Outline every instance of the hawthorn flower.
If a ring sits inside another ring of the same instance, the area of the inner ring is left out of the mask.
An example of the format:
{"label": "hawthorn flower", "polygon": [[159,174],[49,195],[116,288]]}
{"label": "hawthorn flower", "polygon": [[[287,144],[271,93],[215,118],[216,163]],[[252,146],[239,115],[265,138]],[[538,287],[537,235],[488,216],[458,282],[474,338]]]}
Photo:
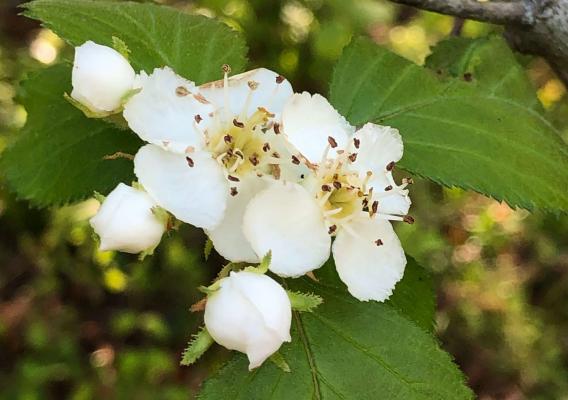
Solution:
{"label": "hawthorn flower", "polygon": [[157,206],[153,199],[145,192],[121,183],[107,196],[96,215],[89,222],[100,238],[100,251],[116,250],[131,253],[138,253],[154,249],[159,243],[166,228],[166,221],[157,216],[155,212]]}
{"label": "hawthorn flower", "polygon": [[290,342],[291,310],[291,303],[285,290],[275,281],[266,275],[254,272],[243,271],[239,272],[231,272],[230,276],[222,279],[218,282],[219,288],[208,296],[206,305],[204,318],[206,327],[210,335],[216,342],[229,349],[239,351],[246,354],[249,360],[249,370],[258,367],[269,357],[280,348],[283,342]]}
{"label": "hawthorn flower", "polygon": [[119,52],[109,47],[101,45],[88,41],[75,49],[75,56],[72,74],[72,89],[71,97],[94,113],[109,113],[120,109],[123,101],[133,88],[136,75],[129,63]]}
{"label": "hawthorn flower", "polygon": [[242,216],[247,202],[263,187],[263,177],[279,177],[282,172],[279,165],[286,150],[280,134],[280,118],[283,106],[293,93],[291,86],[282,76],[266,69],[257,69],[228,78],[229,68],[225,66],[223,80],[199,86],[177,75],[168,67],[153,70],[152,74],[140,73],[135,87],[140,90],[126,103],[123,114],[131,129],[149,144],[142,147],[135,157],[135,172],[139,181],[158,204],[180,220],[205,229],[221,255],[234,261],[258,262],[258,258],[244,237],[242,230]]}
{"label": "hawthorn flower", "polygon": [[[406,260],[401,244],[389,221],[413,221],[407,214],[411,203],[406,189],[407,181],[400,185],[395,184],[392,173],[395,163],[401,159],[403,152],[402,139],[396,129],[369,123],[356,131],[322,96],[304,93],[293,95],[282,110],[282,132],[297,152],[292,154],[293,162],[307,164],[312,171],[301,184],[290,182],[275,182],[254,197],[248,204],[243,221],[245,235],[255,252],[260,255],[272,250],[270,270],[279,275],[297,277],[322,266],[329,257],[331,248],[338,273],[352,295],[363,301],[372,300],[383,301],[391,295],[395,285],[403,276]],[[331,246],[331,236],[336,239]]]}

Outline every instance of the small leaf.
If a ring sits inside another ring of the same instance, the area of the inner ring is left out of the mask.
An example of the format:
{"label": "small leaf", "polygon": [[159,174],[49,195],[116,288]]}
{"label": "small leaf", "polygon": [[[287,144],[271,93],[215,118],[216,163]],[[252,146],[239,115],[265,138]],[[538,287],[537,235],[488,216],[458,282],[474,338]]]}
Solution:
{"label": "small leaf", "polygon": [[297,311],[304,312],[311,312],[323,302],[323,299],[319,296],[315,294],[311,293],[306,293],[296,292],[288,290],[287,293],[291,303],[292,309]]}
{"label": "small leaf", "polygon": [[292,372],[288,364],[282,355],[278,350],[277,352],[276,352],[270,356],[270,361],[280,369],[284,372],[288,373]]}
{"label": "small leaf", "polygon": [[212,240],[208,237],[207,238],[204,247],[204,259],[207,261],[209,258],[213,248],[213,244]]}
{"label": "small leaf", "polygon": [[270,251],[269,250],[263,258],[262,258],[261,262],[258,267],[259,272],[263,273],[263,274],[267,272],[270,266],[272,258],[272,252]]}
{"label": "small leaf", "polygon": [[112,36],[112,47],[118,52],[126,59],[128,60],[130,55],[130,50],[125,42],[119,38],[115,36]]}
{"label": "small leaf", "polygon": [[199,359],[209,348],[214,342],[213,338],[211,336],[205,327],[202,327],[198,333],[194,335],[182,355],[182,359],[179,365],[187,366],[191,365]]}

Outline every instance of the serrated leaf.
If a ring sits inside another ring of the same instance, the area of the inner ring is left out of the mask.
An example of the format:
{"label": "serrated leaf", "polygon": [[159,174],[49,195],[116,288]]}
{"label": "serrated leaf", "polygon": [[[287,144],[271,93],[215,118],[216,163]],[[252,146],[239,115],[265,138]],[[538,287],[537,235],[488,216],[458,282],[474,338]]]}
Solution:
{"label": "serrated leaf", "polygon": [[179,365],[187,366],[191,365],[199,359],[209,348],[214,342],[213,338],[211,336],[205,327],[202,327],[198,333],[194,335],[182,355],[182,359]]}
{"label": "serrated leaf", "polygon": [[51,29],[71,44],[77,46],[89,40],[108,46],[113,46],[113,36],[118,38],[130,49],[129,60],[135,69],[150,72],[157,67],[170,66],[179,74],[199,84],[222,78],[221,66],[228,63],[235,73],[241,71],[245,64],[246,46],[241,36],[227,26],[218,21],[201,16],[189,15],[173,8],[151,4],[128,2],[77,0],[39,0],[26,4],[25,15],[42,21],[45,26]]}
{"label": "serrated leaf", "polygon": [[291,303],[292,309],[297,311],[304,312],[311,312],[320,305],[324,301],[321,297],[312,293],[295,292],[288,289],[287,293]]}
{"label": "serrated leaf", "polygon": [[[303,400],[318,399],[387,399],[391,400],[440,399],[456,400],[472,398],[472,393],[464,384],[464,378],[447,353],[440,350],[436,341],[432,336],[405,317],[390,304],[373,302],[360,302],[349,295],[337,279],[332,265],[328,264],[318,271],[319,283],[306,278],[285,281],[291,290],[314,293],[324,298],[324,303],[311,313],[293,313],[292,342],[283,346],[280,351],[290,368],[292,373],[284,372],[272,363],[266,363],[253,372],[248,373],[246,356],[237,355],[224,367],[205,383],[199,396],[200,400],[243,399]],[[405,285],[399,285],[395,291],[412,289]]]}
{"label": "serrated leaf", "polygon": [[[336,67],[331,86],[331,102],[352,124],[359,125],[369,121],[399,128],[404,140],[405,152],[400,165],[410,171],[444,185],[470,189],[523,208],[556,211],[568,211],[568,192],[564,189],[568,184],[568,148],[553,126],[543,117],[534,92],[510,51],[497,37],[470,41],[464,45],[443,45],[431,58],[430,64],[438,69],[445,65],[449,73],[460,77],[448,77],[444,71],[433,71],[416,65],[365,39],[358,39],[348,46]],[[445,64],[440,61],[445,58],[452,60]]]}
{"label": "serrated leaf", "polygon": [[123,159],[105,160],[104,157],[119,152],[135,153],[142,143],[134,134],[116,128],[109,123],[85,118],[82,113],[64,99],[63,93],[70,90],[70,66],[60,65],[43,70],[24,82],[22,89],[22,100],[29,114],[26,125],[12,145],[4,151],[0,160],[0,169],[7,179],[8,184],[20,196],[39,206],[57,205],[90,197],[94,191],[106,194],[121,182],[129,182],[134,178],[132,161]]}

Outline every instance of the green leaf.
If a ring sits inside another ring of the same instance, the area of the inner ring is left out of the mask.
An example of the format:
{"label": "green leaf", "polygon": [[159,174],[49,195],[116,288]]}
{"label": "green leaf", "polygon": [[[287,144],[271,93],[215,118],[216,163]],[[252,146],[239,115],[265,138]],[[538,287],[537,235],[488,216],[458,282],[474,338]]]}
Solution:
{"label": "green leaf", "polygon": [[463,376],[446,353],[439,349],[437,342],[431,335],[403,316],[389,304],[373,302],[360,302],[349,295],[335,276],[332,264],[328,263],[318,275],[319,283],[306,278],[285,281],[291,290],[314,293],[324,298],[324,303],[311,313],[293,313],[292,342],[283,346],[280,351],[290,368],[292,373],[285,373],[272,363],[266,363],[257,370],[248,373],[246,358],[239,354],[205,383],[199,398],[203,400],[238,399],[308,400],[313,399],[387,399],[391,400],[438,399],[458,400],[472,398],[472,393],[464,384]]}
{"label": "green leaf", "polygon": [[197,334],[193,335],[192,339],[183,353],[182,358],[180,365],[187,366],[191,365],[199,359],[209,348],[214,342],[213,338],[211,336],[204,326]]}
{"label": "green leaf", "polygon": [[284,372],[288,373],[292,372],[288,364],[280,352],[276,351],[278,352],[276,352],[270,356],[270,361],[273,363],[280,369]]}
{"label": "green leaf", "polygon": [[388,299],[387,303],[410,319],[419,326],[428,332],[434,332],[434,324],[436,304],[433,283],[429,273],[412,258],[407,255],[407,264],[403,278],[397,285],[393,295]]}
{"label": "green leaf", "polygon": [[435,71],[420,67],[364,39],[355,40],[346,49],[335,69],[331,86],[331,102],[352,124],[360,125],[369,121],[399,128],[404,140],[405,153],[400,165],[409,171],[444,185],[470,189],[523,208],[556,211],[568,211],[568,148],[555,129],[543,116],[533,89],[507,46],[497,37],[445,43],[430,57],[429,64]]}
{"label": "green leaf", "polygon": [[304,312],[311,312],[320,305],[324,301],[321,297],[312,293],[308,293],[296,292],[288,290],[287,293],[291,303],[292,309],[297,311]]}
{"label": "green leaf", "polygon": [[70,90],[70,66],[60,65],[40,71],[22,85],[22,101],[28,112],[28,122],[12,145],[4,151],[0,160],[0,169],[6,177],[10,187],[22,197],[39,206],[62,204],[92,196],[93,191],[106,194],[121,182],[130,182],[134,179],[132,162],[121,158],[106,161],[104,157],[118,152],[135,153],[142,143],[134,134],[116,128],[111,124],[96,120],[85,118],[82,113],[64,99],[63,93]]}
{"label": "green leaf", "polygon": [[207,238],[204,247],[204,252],[203,250],[204,255],[204,259],[207,261],[208,260],[210,256],[214,246],[212,241],[208,236]]}
{"label": "green leaf", "polygon": [[202,16],[189,15],[171,8],[157,5],[127,2],[77,0],[38,0],[25,5],[25,15],[42,21],[43,25],[51,29],[75,47],[89,40],[113,47],[113,37],[119,38],[130,51],[129,60],[135,68],[149,72],[157,67],[170,66],[179,74],[199,84],[222,78],[221,66],[228,63],[235,73],[241,71],[245,65],[246,46],[241,36],[222,23]]}

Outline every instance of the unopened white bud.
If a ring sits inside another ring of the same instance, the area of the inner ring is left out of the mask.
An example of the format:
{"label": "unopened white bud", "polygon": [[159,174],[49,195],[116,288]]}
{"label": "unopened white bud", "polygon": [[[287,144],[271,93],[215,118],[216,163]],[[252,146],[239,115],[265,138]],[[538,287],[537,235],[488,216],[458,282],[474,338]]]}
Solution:
{"label": "unopened white bud", "polygon": [[152,198],[144,191],[133,188],[121,183],[109,194],[96,215],[89,222],[100,238],[100,251],[116,250],[131,253],[138,253],[151,250],[158,245],[165,230],[165,223],[152,211],[156,205]]}
{"label": "unopened white bud", "polygon": [[279,349],[283,342],[290,342],[291,310],[291,304],[287,293],[278,283],[268,276],[253,272],[242,271],[231,273],[229,277],[223,279],[219,282],[220,288],[208,297],[204,316],[206,328],[217,343],[229,349],[246,353],[249,360],[249,370],[258,367],[269,357]]}
{"label": "unopened white bud", "polygon": [[128,61],[118,52],[110,47],[99,45],[90,40],[75,49],[75,56],[72,77],[73,90],[70,96],[94,112],[110,112],[120,108],[123,99],[133,88],[136,75]]}

